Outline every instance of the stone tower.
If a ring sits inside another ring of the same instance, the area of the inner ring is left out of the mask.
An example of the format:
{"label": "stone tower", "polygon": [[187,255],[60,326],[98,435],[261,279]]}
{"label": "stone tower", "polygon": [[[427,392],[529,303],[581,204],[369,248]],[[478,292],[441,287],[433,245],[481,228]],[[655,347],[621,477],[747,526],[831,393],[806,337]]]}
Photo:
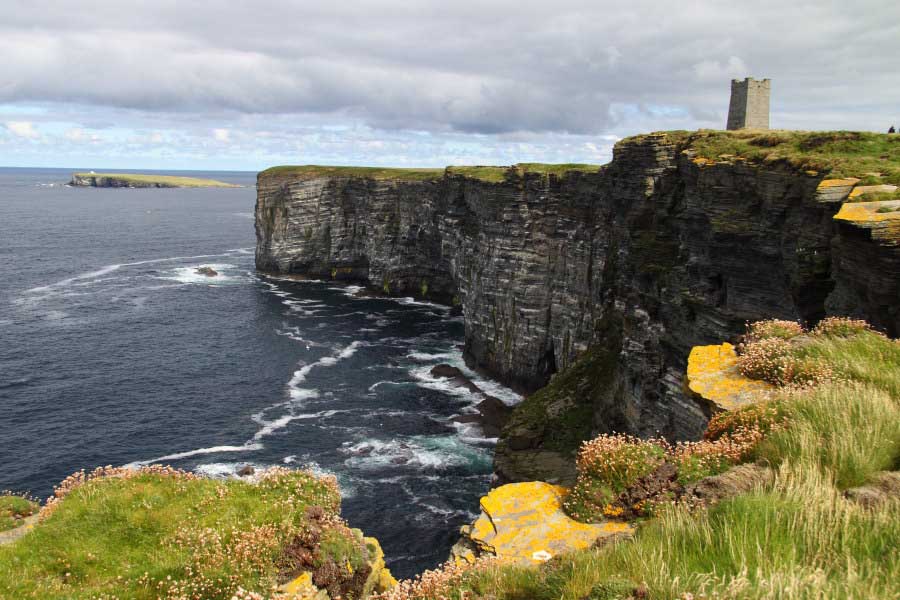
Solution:
{"label": "stone tower", "polygon": [[769,121],[770,79],[755,80],[747,77],[744,81],[733,79],[731,83],[731,94],[727,124],[727,130],[734,130],[747,128],[758,129],[769,129]]}

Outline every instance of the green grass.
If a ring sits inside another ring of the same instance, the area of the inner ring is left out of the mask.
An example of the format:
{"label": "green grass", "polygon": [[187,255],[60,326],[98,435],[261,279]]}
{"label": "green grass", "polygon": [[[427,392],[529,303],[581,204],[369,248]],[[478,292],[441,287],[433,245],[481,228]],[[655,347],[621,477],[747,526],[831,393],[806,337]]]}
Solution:
{"label": "green grass", "polygon": [[[176,590],[188,590],[210,599],[230,599],[237,586],[261,592],[270,590],[278,581],[281,552],[287,543],[312,527],[306,507],[321,506],[326,515],[336,516],[341,502],[335,486],[304,472],[294,472],[267,479],[257,485],[235,480],[219,481],[147,473],[131,478],[105,478],[92,480],[72,490],[33,531],[12,545],[0,546],[0,597],[56,599],[118,598],[143,599],[177,597]],[[325,529],[324,541],[314,555],[317,562],[330,558],[339,564],[362,562],[353,552],[365,552],[364,546],[342,542],[337,529]],[[340,557],[327,554],[336,548]]]}
{"label": "green grass", "polygon": [[225,187],[232,188],[241,186],[210,179],[176,176],[149,174],[111,173],[96,173],[82,172],[72,174],[76,177],[93,178],[105,178],[132,183],[136,185],[147,184],[155,184],[168,187]]}
{"label": "green grass", "polygon": [[[725,157],[741,157],[756,162],[771,164],[784,163],[796,169],[824,174],[831,178],[855,177],[862,179],[861,184],[900,184],[900,136],[865,132],[839,131],[815,132],[770,130],[725,131],[701,130],[696,132],[676,131],[663,133],[670,140],[692,151],[699,157],[715,160]],[[633,143],[645,136],[623,139],[622,144]]]}
{"label": "green grass", "polygon": [[451,166],[446,169],[447,175],[457,175],[486,182],[499,183],[505,181],[510,171],[510,167],[506,166]]}
{"label": "green grass", "polygon": [[278,177],[312,178],[321,177],[356,177],[383,180],[425,181],[441,179],[445,170],[441,168],[395,168],[373,167],[337,166],[303,165],[305,166],[278,166],[267,169],[259,174],[259,178]]}
{"label": "green grass", "polygon": [[29,516],[36,512],[39,506],[36,502],[24,497],[13,495],[0,495],[0,532],[9,530],[19,526],[22,518]]}
{"label": "green grass", "polygon": [[753,598],[841,599],[898,598],[896,579],[900,564],[900,499],[876,509],[866,508],[844,497],[844,489],[863,484],[879,471],[900,469],[900,344],[869,331],[832,327],[829,332],[801,335],[792,351],[825,362],[838,377],[809,389],[780,391],[770,402],[788,417],[787,426],[770,432],[757,449],[756,458],[775,469],[774,482],[705,509],[670,505],[656,518],[642,523],[634,539],[598,549],[558,556],[540,569],[503,565],[478,568],[455,580],[448,596],[510,600],[571,600],[628,598],[640,587],[649,599],[682,598],[685,592],[696,598],[746,599]]}
{"label": "green grass", "polygon": [[570,171],[589,172],[598,172],[600,165],[576,164],[559,164],[521,163],[513,166],[452,166],[445,168],[399,168],[307,165],[303,166],[279,166],[270,168],[260,173],[260,178],[277,177],[311,178],[322,177],[354,177],[380,180],[425,181],[441,179],[445,175],[459,175],[486,182],[499,183],[505,181],[508,174],[515,173],[522,174],[527,172],[559,177]]}

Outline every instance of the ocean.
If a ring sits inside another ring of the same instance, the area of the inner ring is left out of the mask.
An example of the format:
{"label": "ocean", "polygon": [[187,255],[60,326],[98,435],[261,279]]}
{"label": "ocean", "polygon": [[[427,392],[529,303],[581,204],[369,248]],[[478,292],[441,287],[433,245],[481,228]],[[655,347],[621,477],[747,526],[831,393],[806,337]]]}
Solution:
{"label": "ocean", "polygon": [[[76,470],[106,465],[168,464],[214,477],[229,477],[246,465],[304,467],[337,476],[343,493],[343,514],[350,524],[379,539],[395,576],[409,576],[445,560],[461,526],[477,516],[479,498],[489,489],[493,443],[474,426],[455,423],[452,417],[472,411],[479,398],[430,375],[431,367],[445,362],[463,369],[484,390],[510,404],[520,399],[515,393],[466,369],[459,347],[463,339],[463,321],[448,307],[414,300],[359,297],[359,288],[326,281],[300,281],[262,276],[253,270],[255,173],[184,173],[242,184],[237,189],[99,189],[66,187],[71,170],[0,168],[0,488],[47,497],[58,482]],[[220,273],[213,279],[195,272],[203,265]]]}

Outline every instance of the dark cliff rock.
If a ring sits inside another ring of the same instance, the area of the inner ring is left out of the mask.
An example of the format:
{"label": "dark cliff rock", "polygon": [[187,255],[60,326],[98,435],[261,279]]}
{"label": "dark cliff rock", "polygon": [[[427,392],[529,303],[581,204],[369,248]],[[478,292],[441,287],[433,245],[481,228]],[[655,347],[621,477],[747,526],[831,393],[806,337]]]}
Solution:
{"label": "dark cliff rock", "polygon": [[[256,213],[258,269],[361,281],[393,294],[424,296],[460,304],[466,324],[466,360],[512,386],[530,393],[551,382],[515,410],[499,442],[495,467],[504,480],[570,478],[566,465],[581,440],[599,431],[619,431],[681,439],[700,436],[710,410],[685,393],[683,377],[690,348],[739,336],[746,321],[773,317],[814,322],[829,313],[855,313],[895,335],[900,324],[896,306],[898,271],[883,272],[900,261],[899,248],[832,219],[852,187],[819,189],[822,176],[780,163],[756,164],[737,158],[712,161],[695,158],[684,137],[655,134],[620,141],[610,164],[595,172],[575,170],[560,174],[511,167],[498,182],[451,170],[427,180],[378,179],[334,173],[293,175],[282,170],[260,173]],[[877,279],[885,292],[871,289]]]}

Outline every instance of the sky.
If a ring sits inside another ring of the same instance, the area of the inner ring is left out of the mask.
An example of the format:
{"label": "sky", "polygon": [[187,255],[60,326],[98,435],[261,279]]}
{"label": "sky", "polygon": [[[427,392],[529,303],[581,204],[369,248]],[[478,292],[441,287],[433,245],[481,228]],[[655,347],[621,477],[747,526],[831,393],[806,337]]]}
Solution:
{"label": "sky", "polygon": [[619,1],[364,0],[92,1],[0,0],[0,166],[255,170],[278,164],[332,164],[406,166],[532,162],[608,162],[614,142],[626,136],[649,131],[725,127],[731,78],[772,78],[772,128],[885,130],[900,121],[900,4],[894,0]]}

